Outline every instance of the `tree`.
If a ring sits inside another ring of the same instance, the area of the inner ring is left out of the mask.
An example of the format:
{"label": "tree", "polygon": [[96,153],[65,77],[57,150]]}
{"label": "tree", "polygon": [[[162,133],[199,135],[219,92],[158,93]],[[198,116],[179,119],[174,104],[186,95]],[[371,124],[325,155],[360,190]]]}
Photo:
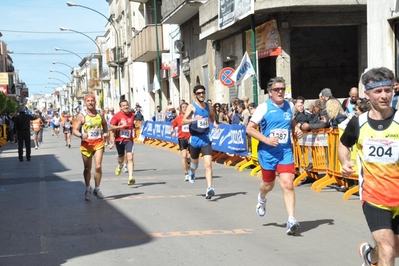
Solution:
{"label": "tree", "polygon": [[12,113],[17,111],[18,106],[18,102],[8,97],[1,92],[0,93],[0,113]]}

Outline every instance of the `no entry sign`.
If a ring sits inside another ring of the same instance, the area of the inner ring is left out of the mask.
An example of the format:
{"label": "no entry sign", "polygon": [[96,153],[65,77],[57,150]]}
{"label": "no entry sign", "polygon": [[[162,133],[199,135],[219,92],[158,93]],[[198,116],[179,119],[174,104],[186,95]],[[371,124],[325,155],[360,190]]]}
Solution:
{"label": "no entry sign", "polygon": [[234,80],[231,79],[231,77],[235,70],[233,68],[227,67],[221,70],[219,77],[220,81],[224,86],[228,86],[229,87],[234,85],[235,84]]}

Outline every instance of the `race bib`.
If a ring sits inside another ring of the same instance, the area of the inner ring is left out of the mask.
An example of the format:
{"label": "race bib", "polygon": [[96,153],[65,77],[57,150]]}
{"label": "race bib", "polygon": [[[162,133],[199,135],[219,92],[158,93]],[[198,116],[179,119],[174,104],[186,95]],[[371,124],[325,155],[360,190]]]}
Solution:
{"label": "race bib", "polygon": [[270,137],[275,136],[277,137],[280,144],[284,144],[288,142],[289,137],[288,130],[286,129],[274,129],[270,131]]}
{"label": "race bib", "polygon": [[202,118],[198,120],[197,123],[197,127],[203,129],[205,129],[209,127],[209,122],[208,118]]}
{"label": "race bib", "polygon": [[88,130],[87,135],[88,133],[88,139],[96,139],[101,138],[101,130],[99,129],[90,129],[92,130]]}
{"label": "race bib", "polygon": [[38,124],[33,124],[33,129],[40,129],[40,125]]}
{"label": "race bib", "polygon": [[65,122],[65,126],[66,128],[70,128],[71,127],[71,123],[68,121],[69,122]]}
{"label": "race bib", "polygon": [[189,132],[189,125],[188,124],[186,125],[182,125],[182,132]]}
{"label": "race bib", "polygon": [[363,149],[364,157],[365,161],[373,163],[395,164],[399,158],[399,145],[397,140],[388,139],[382,138],[366,138],[363,144]]}
{"label": "race bib", "polygon": [[122,138],[131,138],[131,130],[128,130],[124,129],[119,131],[119,136]]}

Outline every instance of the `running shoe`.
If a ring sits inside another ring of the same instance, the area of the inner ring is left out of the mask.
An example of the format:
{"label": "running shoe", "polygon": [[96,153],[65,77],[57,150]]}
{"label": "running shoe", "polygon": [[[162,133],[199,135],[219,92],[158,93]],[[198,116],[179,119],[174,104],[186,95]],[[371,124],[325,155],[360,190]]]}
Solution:
{"label": "running shoe", "polygon": [[93,194],[99,199],[103,199],[104,197],[101,191],[99,190],[101,189],[94,189],[94,190]]}
{"label": "running shoe", "polygon": [[126,165],[124,165],[122,169],[122,170],[124,173],[128,173],[128,169]]}
{"label": "running shoe", "polygon": [[192,172],[190,168],[188,175],[189,175],[189,181],[190,183],[194,183],[195,181],[195,173]]}
{"label": "running shoe", "polygon": [[363,259],[364,263],[361,265],[366,266],[375,266],[378,264],[372,264],[368,259],[368,255],[371,251],[372,250],[372,246],[368,243],[366,242],[362,242],[364,243],[359,244],[358,249],[359,254],[362,259]]}
{"label": "running shoe", "polygon": [[213,188],[207,188],[206,194],[205,198],[207,199],[211,199],[213,195],[214,197],[215,193],[215,192]]}
{"label": "running shoe", "polygon": [[129,177],[128,181],[128,185],[131,186],[135,184],[135,179],[132,175],[131,177]]}
{"label": "running shoe", "polygon": [[289,235],[294,235],[295,233],[299,231],[300,227],[300,226],[299,222],[294,219],[289,219],[287,223],[286,232]]}
{"label": "running shoe", "polygon": [[187,174],[185,174],[185,178],[184,181],[189,181],[190,176]]}
{"label": "running shoe", "polygon": [[266,210],[266,206],[265,208],[266,203],[266,199],[262,200],[260,197],[260,194],[258,194],[258,203],[256,207],[256,210],[257,214],[261,217],[265,216]]}
{"label": "running shoe", "polygon": [[115,173],[118,177],[120,175],[122,168],[118,165],[115,171]]}
{"label": "running shoe", "polygon": [[89,190],[86,189],[85,194],[85,199],[86,201],[90,201],[91,199],[92,187],[91,189],[91,186]]}
{"label": "running shoe", "polygon": [[35,147],[36,151],[38,148],[36,145]]}
{"label": "running shoe", "polygon": [[68,148],[71,148],[71,146],[72,145],[68,144]]}

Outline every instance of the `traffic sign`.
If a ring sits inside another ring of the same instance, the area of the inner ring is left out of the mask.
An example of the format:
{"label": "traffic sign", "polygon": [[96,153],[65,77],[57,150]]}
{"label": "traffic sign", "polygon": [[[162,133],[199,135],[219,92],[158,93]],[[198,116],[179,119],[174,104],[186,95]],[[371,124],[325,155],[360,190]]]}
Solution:
{"label": "traffic sign", "polygon": [[227,67],[221,70],[219,77],[220,82],[225,86],[227,86],[229,87],[234,85],[235,83],[235,82],[231,77],[235,70],[233,68]]}

